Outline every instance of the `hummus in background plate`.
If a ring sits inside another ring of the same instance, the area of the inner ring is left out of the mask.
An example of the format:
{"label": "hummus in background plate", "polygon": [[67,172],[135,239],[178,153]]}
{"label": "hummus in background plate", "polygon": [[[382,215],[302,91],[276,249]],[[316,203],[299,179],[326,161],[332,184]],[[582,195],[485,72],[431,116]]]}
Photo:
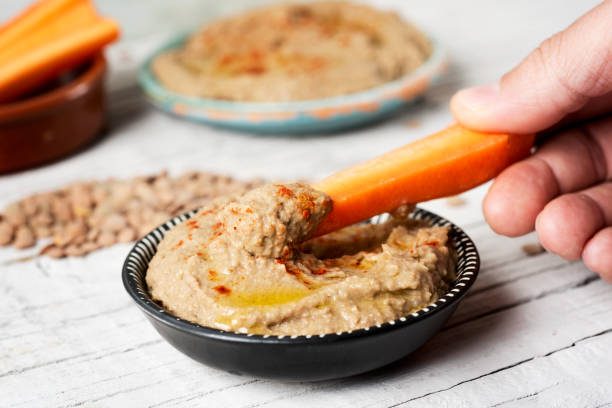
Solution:
{"label": "hummus in background plate", "polygon": [[413,26],[399,18],[395,13],[379,11],[367,6],[337,1],[303,4],[278,4],[216,21],[191,36],[182,48],[170,50],[157,56],[152,62],[152,71],[159,81],[169,90],[183,95],[225,100],[264,102],[280,102],[319,99],[366,90],[402,77],[424,63],[432,52],[432,46],[426,37]]}

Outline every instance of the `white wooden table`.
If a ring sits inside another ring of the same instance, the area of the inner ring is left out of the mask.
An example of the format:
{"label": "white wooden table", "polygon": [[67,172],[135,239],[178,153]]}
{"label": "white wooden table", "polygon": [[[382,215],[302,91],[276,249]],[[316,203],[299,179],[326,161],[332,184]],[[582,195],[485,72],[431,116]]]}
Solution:
{"label": "white wooden table", "polygon": [[[129,246],[118,245],[81,258],[55,260],[39,256],[24,263],[13,260],[34,253],[0,249],[0,406],[12,407],[139,406],[274,407],[515,406],[528,405],[582,407],[612,406],[612,288],[578,262],[570,264],[548,253],[529,257],[521,251],[522,244],[538,242],[533,234],[515,240],[497,236],[484,223],[479,207],[486,187],[466,193],[467,206],[451,207],[442,200],[422,205],[458,223],[474,238],[482,257],[481,276],[447,326],[416,354],[388,367],[353,378],[317,383],[282,383],[232,375],[193,362],[163,341],[128,297],[121,284],[120,268]],[[491,2],[486,0],[417,2],[404,0],[375,2],[402,12],[446,46],[454,63],[447,77],[422,102],[386,123],[331,136],[315,137],[261,137],[210,128],[166,116],[145,104],[134,80],[134,69],[146,54],[181,28],[252,3],[244,0],[215,5],[212,0],[150,1],[98,0],[101,9],[119,20],[124,27],[124,39],[108,51],[113,70],[109,78],[111,117],[108,135],[88,150],[55,164],[0,178],[0,207],[33,192],[59,187],[73,180],[130,176],[168,169],[175,174],[191,169],[212,170],[243,178],[262,177],[269,179],[318,178],[439,129],[451,120],[447,100],[457,88],[497,78],[544,38],[562,28],[593,5],[595,1],[522,0]],[[4,19],[28,3],[23,1],[1,0],[0,19]]]}

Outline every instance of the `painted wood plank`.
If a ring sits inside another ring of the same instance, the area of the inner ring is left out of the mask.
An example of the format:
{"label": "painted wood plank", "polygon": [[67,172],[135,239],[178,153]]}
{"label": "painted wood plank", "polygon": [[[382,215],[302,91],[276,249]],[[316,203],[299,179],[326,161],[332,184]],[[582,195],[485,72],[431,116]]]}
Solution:
{"label": "painted wood plank", "polygon": [[[598,280],[582,287],[559,294],[552,295],[442,332],[421,349],[420,354],[402,361],[383,370],[334,383],[326,383],[308,386],[300,385],[289,386],[271,398],[269,389],[261,391],[262,384],[248,385],[244,392],[248,397],[227,406],[254,407],[312,406],[317,407],[331,406],[338,407],[389,407],[423,395],[445,389],[457,384],[566,347],[582,339],[612,328],[612,292],[607,284]],[[212,402],[202,397],[200,403]]]}
{"label": "painted wood plank", "polygon": [[452,327],[467,321],[499,311],[507,309],[556,293],[562,293],[569,289],[586,284],[599,278],[596,274],[590,271],[579,262],[567,263],[560,267],[554,267],[548,268],[543,271],[536,270],[532,273],[488,289],[468,294],[458,308],[456,312],[447,323],[445,327]]}
{"label": "painted wood plank", "polygon": [[459,408],[480,406],[497,407],[539,406],[554,407],[573,407],[584,406],[599,407],[612,405],[612,383],[610,379],[610,368],[612,364],[612,332],[606,332],[576,342],[570,346],[546,355],[537,357],[512,367],[454,386],[449,389],[399,404],[398,407],[451,406]]}
{"label": "painted wood plank", "polygon": [[[193,397],[199,402],[222,403],[232,406],[247,406],[259,403],[278,407],[287,402],[317,406],[317,402],[331,401],[338,406],[357,401],[384,406],[436,391],[536,356],[546,354],[600,331],[612,328],[612,297],[608,285],[599,280],[563,293],[554,294],[443,331],[424,347],[420,356],[405,360],[386,369],[351,379],[317,384],[282,384],[235,376],[201,366],[189,360],[161,341],[136,310],[128,310],[115,316],[96,316],[84,319],[75,319],[63,328],[51,328],[42,336],[2,341],[2,349],[10,350],[14,360],[21,360],[16,373],[2,373],[2,384],[15,392],[15,397],[50,398],[61,388],[63,403],[100,402],[107,406],[116,406],[131,399],[141,400],[144,405],[171,399],[173,404],[188,405]],[[42,381],[49,375],[55,377],[66,372],[72,373],[70,382],[52,384],[36,393],[23,394],[24,386]],[[379,401],[381,384],[390,392],[391,400]],[[83,342],[80,333],[87,333],[88,342]],[[575,320],[575,324],[567,325],[566,320]],[[129,376],[128,382],[118,372]],[[164,391],[161,396],[152,390]],[[34,354],[37,358],[30,359],[28,354]]]}

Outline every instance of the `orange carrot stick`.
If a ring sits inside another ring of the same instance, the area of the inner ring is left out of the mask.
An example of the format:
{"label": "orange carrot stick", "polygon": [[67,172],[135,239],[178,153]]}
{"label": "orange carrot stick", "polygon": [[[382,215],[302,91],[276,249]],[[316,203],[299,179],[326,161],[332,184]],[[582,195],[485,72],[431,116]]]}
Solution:
{"label": "orange carrot stick", "polygon": [[378,214],[390,211],[404,204],[421,202],[433,199],[457,194],[472,188],[489,180],[510,164],[528,155],[533,144],[534,135],[487,134],[468,130],[459,125],[452,125],[442,131],[365,162],[339,172],[313,185],[317,189],[327,193],[333,200],[333,211],[319,226],[314,235],[318,236],[367,219]]}
{"label": "orange carrot stick", "polygon": [[20,54],[16,59],[0,64],[0,102],[5,102],[41,84],[66,69],[77,65],[101,50],[103,46],[113,41],[118,35],[118,27],[114,21],[107,19],[98,19],[98,20],[68,35],[63,36],[51,42],[24,54]]}
{"label": "orange carrot stick", "polygon": [[44,0],[33,4],[24,11],[0,27],[0,49],[2,53],[10,46],[22,40],[29,33],[40,27],[44,27],[49,22],[75,3],[83,0]]}
{"label": "orange carrot stick", "polygon": [[[87,0],[71,0],[70,4],[57,13],[44,20],[40,25],[32,27],[29,31],[24,31],[18,41],[14,41],[8,44],[4,48],[0,46],[0,63],[16,58],[20,55],[31,51],[41,46],[57,40],[57,39],[75,32],[81,28],[92,24],[99,19],[91,3]],[[0,34],[0,42],[11,35]]]}

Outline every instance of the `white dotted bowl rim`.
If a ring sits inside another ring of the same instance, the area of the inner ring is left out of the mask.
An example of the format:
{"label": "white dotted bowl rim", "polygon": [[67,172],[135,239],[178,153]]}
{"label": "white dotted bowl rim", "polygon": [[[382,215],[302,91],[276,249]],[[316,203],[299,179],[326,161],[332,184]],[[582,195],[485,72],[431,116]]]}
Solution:
{"label": "white dotted bowl rim", "polygon": [[[239,342],[296,343],[324,341],[324,342],[359,337],[366,335],[370,336],[393,330],[397,330],[426,318],[459,301],[476,280],[480,265],[479,255],[474,243],[463,230],[442,217],[421,208],[416,208],[411,218],[425,220],[430,226],[447,226],[451,227],[450,236],[457,252],[456,278],[448,292],[435,302],[410,314],[388,322],[366,328],[343,332],[318,335],[281,336],[248,334],[225,331],[196,324],[173,315],[153,300],[148,292],[145,277],[148,265],[164,235],[170,229],[194,215],[198,210],[194,210],[174,218],[161,225],[139,240],[129,252],[123,266],[122,272],[123,284],[128,293],[145,313],[157,321],[181,331],[204,337]],[[387,219],[388,213],[371,218],[370,222],[379,223]]]}

